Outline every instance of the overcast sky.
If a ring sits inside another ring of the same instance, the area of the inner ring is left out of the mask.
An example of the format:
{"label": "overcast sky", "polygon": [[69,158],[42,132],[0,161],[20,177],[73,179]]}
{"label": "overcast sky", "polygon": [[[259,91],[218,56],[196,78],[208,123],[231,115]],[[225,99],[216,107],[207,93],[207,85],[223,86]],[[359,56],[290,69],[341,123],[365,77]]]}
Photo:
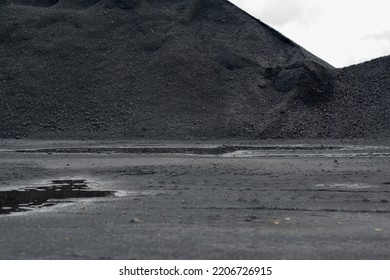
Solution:
{"label": "overcast sky", "polygon": [[273,27],[303,47],[336,67],[342,67],[390,54],[390,0],[228,0],[262,21]]}

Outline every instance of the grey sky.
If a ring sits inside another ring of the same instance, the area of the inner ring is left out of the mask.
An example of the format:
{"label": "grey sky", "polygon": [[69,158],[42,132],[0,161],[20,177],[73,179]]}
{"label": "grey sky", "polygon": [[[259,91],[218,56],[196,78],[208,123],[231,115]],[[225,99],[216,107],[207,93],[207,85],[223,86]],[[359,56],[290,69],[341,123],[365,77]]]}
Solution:
{"label": "grey sky", "polygon": [[384,0],[262,0],[230,0],[230,1],[254,16],[278,30],[297,43],[337,67],[342,67],[390,54],[390,0]]}

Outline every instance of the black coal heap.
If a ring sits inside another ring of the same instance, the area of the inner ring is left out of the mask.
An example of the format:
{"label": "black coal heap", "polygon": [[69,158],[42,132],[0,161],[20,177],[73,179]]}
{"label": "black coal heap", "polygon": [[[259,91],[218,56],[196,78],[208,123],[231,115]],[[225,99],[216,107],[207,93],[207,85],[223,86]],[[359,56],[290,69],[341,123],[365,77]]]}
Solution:
{"label": "black coal heap", "polygon": [[345,69],[335,69],[273,29],[224,0],[2,0],[0,8],[0,137],[57,139],[72,138],[160,139],[295,138],[365,138],[389,136],[390,120],[388,57]]}

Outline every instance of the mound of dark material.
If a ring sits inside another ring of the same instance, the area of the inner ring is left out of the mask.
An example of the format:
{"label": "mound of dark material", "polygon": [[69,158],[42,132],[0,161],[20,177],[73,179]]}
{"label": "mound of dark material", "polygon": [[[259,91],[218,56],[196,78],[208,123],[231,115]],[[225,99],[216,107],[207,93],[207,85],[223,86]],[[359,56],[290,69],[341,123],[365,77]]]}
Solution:
{"label": "mound of dark material", "polygon": [[346,131],[351,131],[351,136],[358,135],[364,136],[375,135],[388,136],[390,134],[390,56],[377,59],[358,65],[353,66],[340,70],[338,74],[338,82],[339,84],[337,93],[340,106],[334,107],[334,113],[340,116],[340,122]]}
{"label": "mound of dark material", "polygon": [[[390,136],[390,56],[349,67],[330,71],[320,71],[313,69],[308,72],[312,84],[304,83],[310,86],[294,86],[290,92],[290,100],[284,103],[284,108],[275,113],[274,122],[269,124],[269,128],[263,131],[262,136],[276,138],[386,138]],[[296,82],[295,78],[291,80]]]}
{"label": "mound of dark material", "polygon": [[[385,121],[389,114],[375,108],[376,104],[389,107],[383,92],[389,81],[367,73],[364,65],[341,70],[336,70],[276,31],[224,0],[3,0],[0,7],[0,137],[59,138],[195,139],[238,138],[356,137],[378,135],[377,128],[388,135],[390,129]],[[371,79],[380,80],[379,92],[365,92],[375,88]],[[363,124],[357,116],[369,113]],[[357,77],[362,71],[367,79],[367,83]],[[377,72],[385,71],[380,60]],[[376,121],[376,126],[370,126],[370,121]]]}

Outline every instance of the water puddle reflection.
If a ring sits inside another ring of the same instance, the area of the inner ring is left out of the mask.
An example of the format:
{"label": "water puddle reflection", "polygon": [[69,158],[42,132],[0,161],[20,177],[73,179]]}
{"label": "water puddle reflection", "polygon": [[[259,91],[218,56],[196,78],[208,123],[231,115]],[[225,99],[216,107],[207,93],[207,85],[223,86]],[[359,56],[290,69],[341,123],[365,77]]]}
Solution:
{"label": "water puddle reflection", "polygon": [[0,215],[8,214],[18,212],[23,212],[45,207],[53,206],[60,203],[69,202],[69,199],[78,198],[90,198],[105,197],[114,195],[114,191],[105,191],[92,189],[87,185],[86,180],[78,179],[76,180],[52,180],[50,184],[46,186],[28,187],[15,190],[0,191]]}

